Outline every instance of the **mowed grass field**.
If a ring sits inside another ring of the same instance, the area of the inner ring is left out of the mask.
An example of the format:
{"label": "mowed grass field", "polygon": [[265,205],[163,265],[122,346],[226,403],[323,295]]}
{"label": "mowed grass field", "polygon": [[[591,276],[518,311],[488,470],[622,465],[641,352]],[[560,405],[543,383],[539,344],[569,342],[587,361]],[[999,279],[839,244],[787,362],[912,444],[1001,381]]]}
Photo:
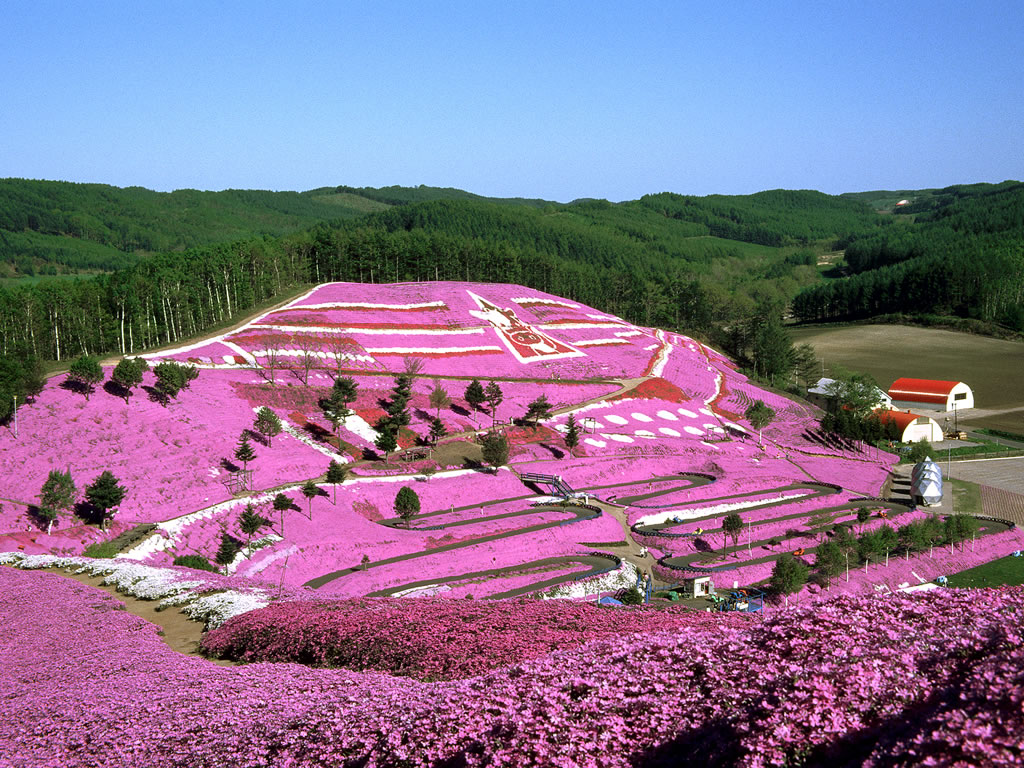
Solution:
{"label": "mowed grass field", "polygon": [[887,389],[895,379],[902,377],[963,381],[974,390],[976,407],[965,419],[971,426],[992,428],[1024,433],[1024,344],[944,330],[892,325],[858,325],[838,328],[811,327],[790,329],[794,343],[810,343],[827,366],[834,364],[873,375],[882,389]]}

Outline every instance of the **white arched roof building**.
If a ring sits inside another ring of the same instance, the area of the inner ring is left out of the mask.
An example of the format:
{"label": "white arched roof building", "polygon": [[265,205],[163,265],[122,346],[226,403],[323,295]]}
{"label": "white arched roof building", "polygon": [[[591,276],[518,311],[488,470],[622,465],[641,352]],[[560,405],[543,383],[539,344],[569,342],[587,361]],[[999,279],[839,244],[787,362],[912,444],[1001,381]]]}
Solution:
{"label": "white arched roof building", "polygon": [[975,407],[973,393],[969,386],[962,382],[918,379],[912,378],[900,378],[895,381],[888,390],[894,407],[911,408],[944,411],[962,410]]}
{"label": "white arched roof building", "polygon": [[908,412],[893,410],[875,409],[876,413],[884,425],[894,421],[901,433],[900,441],[906,443],[917,442],[924,440],[930,443],[943,440],[943,433],[939,424],[932,418]]}

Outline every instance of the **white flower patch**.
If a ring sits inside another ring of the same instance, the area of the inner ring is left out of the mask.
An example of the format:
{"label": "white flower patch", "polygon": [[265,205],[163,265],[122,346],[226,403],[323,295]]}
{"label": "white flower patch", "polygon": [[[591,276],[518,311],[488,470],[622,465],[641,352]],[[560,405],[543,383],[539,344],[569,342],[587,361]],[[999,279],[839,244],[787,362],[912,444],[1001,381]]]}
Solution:
{"label": "white flower patch", "polygon": [[808,494],[781,494],[774,497],[767,497],[762,499],[722,504],[704,507],[665,511],[641,517],[638,521],[638,525],[652,525],[667,522],[676,518],[686,520],[720,514],[762,504],[782,501],[804,497]]}
{"label": "white flower patch", "polygon": [[659,427],[658,431],[663,434],[672,437],[681,437],[681,433],[675,429],[664,427]]}
{"label": "white flower patch", "polygon": [[637,412],[632,412],[631,416],[634,420],[646,423],[649,423],[653,421],[651,417],[645,414]]}
{"label": "white flower patch", "polygon": [[699,408],[699,413],[709,417],[713,417],[714,416],[713,412],[712,412],[706,408],[701,408],[700,410]]}
{"label": "white flower patch", "polygon": [[585,438],[583,442],[594,447],[603,448],[607,446],[607,442],[605,441],[592,438]]}
{"label": "white flower patch", "polygon": [[658,348],[660,346],[657,344],[653,344],[648,346],[644,347],[644,351],[652,351]]}
{"label": "white flower patch", "polygon": [[[337,462],[339,455],[332,449],[315,440],[303,431],[299,430],[285,419],[281,417],[282,431],[297,440]],[[346,427],[353,419],[360,418],[352,414],[346,421]]]}
{"label": "white flower patch", "polygon": [[617,337],[632,337],[636,336],[643,335],[643,332],[639,330],[634,329],[632,330],[615,332],[613,335]]}
{"label": "white flower patch", "polygon": [[356,335],[401,335],[442,336],[465,335],[479,335],[484,333],[485,329],[481,327],[467,328],[438,328],[434,329],[414,328],[371,328],[324,326],[298,326],[269,324],[252,326],[261,329],[267,329],[296,334],[333,334]]}
{"label": "white flower patch", "polygon": [[543,324],[539,324],[533,327],[543,330],[564,330],[585,329],[608,328],[620,328],[625,324],[621,321],[616,322],[598,323],[559,322]]}
{"label": "white flower patch", "polygon": [[694,435],[702,435],[704,434],[703,430],[697,427],[691,426],[688,425],[682,428],[688,433]]}
{"label": "white flower patch", "polygon": [[619,568],[608,573],[556,586],[544,592],[538,593],[542,599],[578,599],[603,592],[614,591],[634,586],[637,582],[637,572],[636,567],[627,561],[623,560]]}
{"label": "white flower patch", "polygon": [[605,415],[605,420],[613,424],[621,426],[626,425],[629,421],[625,418],[617,415]]}
{"label": "white flower patch", "polygon": [[655,363],[651,368],[650,375],[658,377],[662,376],[672,349],[671,345],[665,338],[664,331],[658,329],[654,333],[661,343],[661,347],[656,358]]}
{"label": "white flower patch", "polygon": [[[370,356],[351,353],[337,353],[322,351],[314,351],[309,353],[310,357],[314,357],[325,360],[329,359],[339,361],[374,362],[374,358]],[[293,349],[282,348],[271,351],[278,357],[301,357],[307,355],[303,350]],[[253,350],[253,356],[258,357],[267,357],[270,351],[265,349]]]}
{"label": "white flower patch", "polygon": [[613,441],[625,443],[633,443],[634,439],[631,437],[626,435],[611,433],[602,433],[602,437],[606,438]]}
{"label": "white flower patch", "polygon": [[678,416],[666,410],[659,410],[656,414],[659,418],[670,421],[678,421]]}
{"label": "white flower patch", "polygon": [[697,414],[687,409],[683,408],[680,408],[676,411],[680,414],[688,418],[697,418]]}
{"label": "white flower patch", "polygon": [[232,591],[216,594],[198,598],[182,608],[183,613],[193,619],[205,622],[207,629],[215,629],[234,616],[268,606],[269,602],[262,594],[245,594]]}
{"label": "white flower patch", "polygon": [[[222,342],[225,346],[235,351],[240,358],[247,364],[254,367],[258,366],[256,359],[237,344],[226,340],[222,340]],[[238,362],[236,360],[228,362]],[[225,356],[225,360],[227,360],[227,356]]]}

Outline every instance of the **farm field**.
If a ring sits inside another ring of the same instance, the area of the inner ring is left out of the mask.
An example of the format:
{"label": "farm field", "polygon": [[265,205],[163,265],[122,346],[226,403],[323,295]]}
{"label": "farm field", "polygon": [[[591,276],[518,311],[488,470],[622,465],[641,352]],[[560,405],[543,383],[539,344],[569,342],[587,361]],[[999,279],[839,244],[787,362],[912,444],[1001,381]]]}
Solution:
{"label": "farm field", "polygon": [[[863,534],[930,520],[930,512],[886,498],[895,457],[823,434],[809,407],[756,387],[722,354],[685,335],[635,325],[568,299],[513,285],[457,283],[325,284],[214,337],[145,355],[153,366],[167,360],[193,366],[199,375],[175,397],[161,398],[151,370],[131,397],[101,384],[88,398],[57,376],[0,436],[0,566],[5,595],[0,621],[18,624],[14,647],[55,646],[45,674],[29,675],[32,654],[18,651],[0,682],[0,703],[0,743],[22,724],[24,765],[71,757],[85,731],[93,765],[176,765],[186,752],[198,763],[325,765],[552,764],[555,746],[568,764],[627,765],[636,754],[657,765],[661,749],[713,749],[722,717],[755,724],[735,747],[771,765],[857,738],[865,755],[886,749],[863,723],[882,701],[897,701],[885,715],[897,719],[939,687],[959,702],[965,670],[934,658],[935,638],[954,632],[971,648],[1000,621],[960,594],[907,595],[939,576],[975,567],[1023,548],[1024,533],[1012,523],[1014,493],[979,495],[1009,512],[981,522],[969,539],[850,556],[845,569],[765,606],[761,622],[745,614],[694,611],[663,599],[631,610],[593,605],[597,598],[708,575],[720,592],[764,586],[780,556],[813,566],[820,547],[844,528]],[[173,652],[138,617],[116,610],[109,594],[37,569],[70,570],[204,623],[207,653],[248,663],[231,668]],[[53,469],[69,471],[80,489],[110,469],[128,491],[107,532],[65,511],[50,531],[37,512],[41,487]],[[794,646],[807,651],[806,668],[845,653],[853,636],[874,665],[859,677],[820,669],[837,700],[812,706],[846,714],[828,730],[793,728],[809,716],[789,669]],[[964,718],[984,718],[1004,689],[1015,645],[997,644],[969,657],[991,667],[985,688],[970,688]],[[80,705],[44,717],[43,695],[73,703],[89,680],[99,701],[126,717],[100,724]],[[396,447],[381,448],[380,432],[402,375],[416,366]],[[342,375],[357,385],[349,415],[332,424],[320,407]],[[111,560],[83,558],[85,546],[126,534],[140,524],[153,526]],[[748,710],[763,680],[779,676],[773,692],[794,709]],[[497,431],[509,441],[508,457],[486,467],[480,440]],[[501,388],[494,408],[466,397],[473,379]],[[916,708],[914,727],[934,736],[947,714]],[[271,438],[254,430],[258,410],[272,408],[283,428]],[[744,415],[759,400],[773,409],[772,420],[759,432]],[[980,598],[1000,615],[1021,609],[1008,592]],[[183,555],[222,563],[218,573],[173,564]],[[662,684],[658,700],[622,694],[623,681],[639,690]],[[242,512],[249,506],[266,518],[256,531],[243,531]],[[543,395],[551,409],[529,423],[525,411]],[[1014,753],[988,745],[977,752],[996,763]],[[699,656],[713,676],[695,681],[689,663]],[[325,482],[332,460],[346,469],[343,481]],[[447,433],[432,446],[426,435],[437,418]],[[404,489],[414,490],[419,508],[400,510]],[[159,724],[170,711],[181,728],[170,736]],[[621,729],[614,745],[593,738],[603,729]],[[727,515],[743,518],[738,535],[725,532]],[[884,619],[890,631],[873,635],[865,628]],[[255,454],[238,458],[243,433]],[[449,402],[431,402],[440,385]],[[245,699],[241,714],[224,704]],[[571,446],[571,422],[583,428]]]}
{"label": "farm field", "polygon": [[961,424],[1013,431],[1024,431],[1024,378],[1020,375],[1024,367],[1024,344],[945,330],[893,325],[855,325],[835,329],[810,327],[789,329],[794,343],[810,343],[826,365],[836,363],[849,369],[871,374],[884,390],[899,377],[912,377],[966,382],[974,391],[977,407],[961,420]]}

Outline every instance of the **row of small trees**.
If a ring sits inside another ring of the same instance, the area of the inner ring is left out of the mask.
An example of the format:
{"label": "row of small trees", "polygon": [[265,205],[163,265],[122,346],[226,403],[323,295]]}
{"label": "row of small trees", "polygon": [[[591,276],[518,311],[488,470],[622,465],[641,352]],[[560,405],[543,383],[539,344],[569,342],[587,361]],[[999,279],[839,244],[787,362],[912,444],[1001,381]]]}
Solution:
{"label": "row of small trees", "polygon": [[[154,390],[159,401],[165,406],[193,381],[198,377],[198,370],[195,366],[182,364],[171,361],[164,361],[152,368],[156,379]],[[66,380],[72,387],[80,390],[88,400],[95,388],[103,379],[103,370],[98,358],[84,354],[73,361],[69,368]],[[111,381],[128,404],[134,388],[142,383],[144,373],[150,370],[149,364],[144,358],[135,357],[121,359],[111,372]]]}

